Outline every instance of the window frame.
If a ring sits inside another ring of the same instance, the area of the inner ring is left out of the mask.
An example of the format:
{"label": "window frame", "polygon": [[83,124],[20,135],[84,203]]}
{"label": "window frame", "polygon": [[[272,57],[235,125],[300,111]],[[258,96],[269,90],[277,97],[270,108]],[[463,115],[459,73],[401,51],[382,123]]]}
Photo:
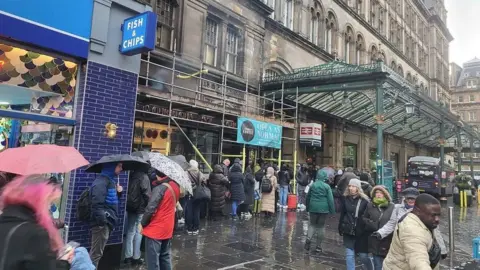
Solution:
{"label": "window frame", "polygon": [[[205,29],[204,38],[205,38],[204,42],[205,46],[204,53],[204,57],[203,62],[208,65],[215,67],[217,67],[218,63],[219,40],[220,26],[221,25],[218,19],[214,18],[212,17],[214,16],[207,16],[205,24]],[[215,39],[214,44],[210,44],[210,43],[207,37],[208,29],[208,25],[209,21],[213,22],[215,25]],[[209,46],[213,47],[214,55],[213,60],[213,64],[207,62],[207,53]]]}
{"label": "window frame", "polygon": [[[174,38],[176,27],[175,28],[176,16],[176,10],[177,6],[174,0],[156,0],[155,2],[154,11],[157,16],[156,28],[157,34],[159,30],[161,34],[156,36],[155,41],[155,47],[158,48],[170,51],[174,51]],[[171,18],[169,18],[170,22],[163,21],[164,16],[162,16],[161,12],[168,12],[168,10],[163,9],[159,10],[160,4],[162,2],[170,6],[170,11]],[[170,34],[170,40],[168,48],[162,47],[161,44],[164,36],[162,35],[164,27],[168,30]]]}
{"label": "window frame", "polygon": [[[241,38],[239,34],[239,29],[232,25],[228,25],[227,28],[225,40],[226,44],[225,45],[225,70],[230,73],[237,74],[237,63],[239,54],[238,53],[239,39]],[[228,45],[229,31],[234,31],[230,33],[232,33],[234,37],[234,43],[235,41],[234,48],[234,52],[229,52],[228,49]],[[234,60],[234,62],[233,71],[229,70],[229,61],[232,56]]]}

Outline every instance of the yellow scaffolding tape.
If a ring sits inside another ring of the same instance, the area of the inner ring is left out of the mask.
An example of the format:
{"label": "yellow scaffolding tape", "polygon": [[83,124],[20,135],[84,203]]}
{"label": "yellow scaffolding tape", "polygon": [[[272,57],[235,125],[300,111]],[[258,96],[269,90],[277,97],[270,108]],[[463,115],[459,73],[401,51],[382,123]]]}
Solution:
{"label": "yellow scaffolding tape", "polygon": [[204,163],[210,171],[213,171],[212,167],[210,165],[206,160],[198,149],[188,137],[180,126],[174,118],[171,118],[171,120],[175,123],[178,128],[182,133],[190,144],[191,144],[193,148],[196,153]]}
{"label": "yellow scaffolding tape", "polygon": [[243,147],[242,158],[242,173],[246,172],[245,171],[246,157],[246,148],[244,143]]}

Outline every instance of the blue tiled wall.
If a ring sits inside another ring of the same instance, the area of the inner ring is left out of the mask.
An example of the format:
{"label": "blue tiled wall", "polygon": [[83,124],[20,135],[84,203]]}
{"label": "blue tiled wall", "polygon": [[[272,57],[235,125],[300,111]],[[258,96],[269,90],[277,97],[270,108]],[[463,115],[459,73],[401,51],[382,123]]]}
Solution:
{"label": "blue tiled wall", "polygon": [[[77,124],[75,130],[75,140],[74,145],[85,157],[88,161],[93,162],[106,155],[130,153],[132,144],[134,120],[134,115],[137,79],[137,74],[89,61],[85,70],[81,71],[79,90],[76,106],[76,114]],[[83,169],[73,172],[71,177],[67,202],[66,221],[70,226],[69,239],[80,243],[84,246],[89,247],[91,238],[88,224],[76,220],[76,202],[83,191],[91,184],[95,177],[94,173],[85,173]],[[108,244],[122,243],[126,192],[122,193],[119,207],[120,211],[120,222],[111,235]],[[105,137],[103,133],[106,122],[118,124],[117,137],[113,140]],[[120,176],[120,182],[126,191],[127,183],[127,174],[123,172]]]}

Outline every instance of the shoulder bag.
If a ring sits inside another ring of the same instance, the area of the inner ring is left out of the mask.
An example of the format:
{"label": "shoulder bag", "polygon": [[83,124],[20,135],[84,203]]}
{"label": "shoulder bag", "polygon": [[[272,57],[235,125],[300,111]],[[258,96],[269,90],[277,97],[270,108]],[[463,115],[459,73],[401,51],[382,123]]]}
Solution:
{"label": "shoulder bag", "polygon": [[342,222],[342,231],[344,235],[356,236],[356,230],[358,217],[360,205],[362,200],[362,198],[359,198],[358,202],[357,202],[355,214],[353,223],[346,223]]}

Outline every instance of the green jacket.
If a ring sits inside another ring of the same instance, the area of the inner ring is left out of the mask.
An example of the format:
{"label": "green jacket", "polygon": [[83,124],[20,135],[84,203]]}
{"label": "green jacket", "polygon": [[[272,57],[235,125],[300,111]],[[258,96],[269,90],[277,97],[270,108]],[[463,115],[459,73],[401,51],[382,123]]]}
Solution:
{"label": "green jacket", "polygon": [[328,179],[327,174],[323,171],[318,171],[315,181],[311,186],[308,193],[306,201],[306,211],[313,213],[326,213],[335,214],[335,208],[333,196],[332,191],[330,187],[326,182]]}

